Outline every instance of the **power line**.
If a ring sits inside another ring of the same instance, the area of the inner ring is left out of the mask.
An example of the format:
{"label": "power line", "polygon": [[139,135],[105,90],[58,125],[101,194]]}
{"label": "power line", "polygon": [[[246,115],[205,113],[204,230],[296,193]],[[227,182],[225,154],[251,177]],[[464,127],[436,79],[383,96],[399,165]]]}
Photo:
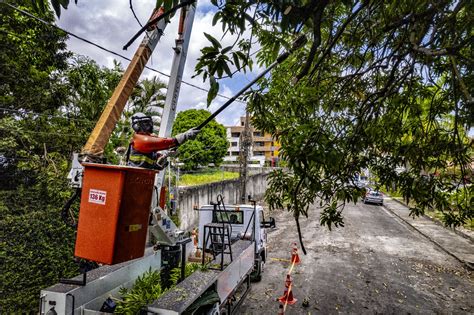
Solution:
{"label": "power line", "polygon": [[[26,11],[12,5],[4,2],[0,2],[18,11],[23,14],[36,20],[42,23],[62,31],[71,36],[77,39],[87,43],[111,54],[126,60],[130,62],[131,59],[121,54],[104,47],[83,37],[79,36],[56,25],[48,22]],[[203,88],[191,83],[182,80],[181,82],[189,86],[208,93],[210,91],[204,88]],[[169,78],[170,75],[148,66],[144,67],[151,71]],[[231,99],[231,98],[221,94],[217,94],[217,96],[227,99]],[[235,100],[241,103],[245,104],[247,103],[239,99]]]}
{"label": "power line", "polygon": [[129,3],[130,9],[132,12],[135,19],[141,28],[143,26],[136,14],[133,7],[133,0],[129,0]]}

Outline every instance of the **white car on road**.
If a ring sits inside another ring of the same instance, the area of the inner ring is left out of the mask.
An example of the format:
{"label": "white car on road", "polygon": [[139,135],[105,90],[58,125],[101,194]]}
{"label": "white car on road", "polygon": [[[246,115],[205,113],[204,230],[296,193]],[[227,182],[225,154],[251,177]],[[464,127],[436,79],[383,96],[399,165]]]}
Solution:
{"label": "white car on road", "polygon": [[367,192],[363,200],[364,204],[369,203],[373,203],[381,205],[383,205],[383,193],[376,191],[372,190]]}

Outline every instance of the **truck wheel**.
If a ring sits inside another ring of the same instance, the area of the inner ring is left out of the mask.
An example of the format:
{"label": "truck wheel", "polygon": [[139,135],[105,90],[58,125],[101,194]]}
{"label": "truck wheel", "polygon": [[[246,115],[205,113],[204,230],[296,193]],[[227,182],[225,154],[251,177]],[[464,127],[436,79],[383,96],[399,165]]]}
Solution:
{"label": "truck wheel", "polygon": [[261,281],[262,277],[263,270],[264,266],[264,262],[262,259],[262,257],[260,257],[256,260],[255,264],[255,268],[254,271],[251,276],[252,281],[257,282]]}

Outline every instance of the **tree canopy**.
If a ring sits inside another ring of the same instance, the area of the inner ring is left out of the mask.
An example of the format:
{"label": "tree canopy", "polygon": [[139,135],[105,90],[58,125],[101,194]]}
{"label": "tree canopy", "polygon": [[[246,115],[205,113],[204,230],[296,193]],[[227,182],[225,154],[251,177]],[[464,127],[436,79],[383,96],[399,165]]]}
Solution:
{"label": "tree canopy", "polygon": [[[225,36],[232,36],[235,40],[232,46],[222,47],[221,40],[205,34],[211,44],[203,49],[195,71],[211,84],[208,103],[216,96],[220,79],[232,76],[235,72],[251,69],[253,61],[251,55],[256,52],[256,61],[263,66],[275,60],[281,50],[287,48],[296,34],[306,34],[310,40],[304,49],[299,51],[248,94],[249,106],[255,127],[269,132],[280,141],[282,155],[287,160],[290,172],[278,172],[273,175],[267,200],[274,207],[283,207],[293,212],[296,222],[301,214],[306,215],[309,204],[321,200],[324,208],[319,221],[329,226],[343,224],[342,210],[344,202],[356,201],[362,191],[350,183],[354,174],[367,167],[377,174],[379,185],[396,185],[407,200],[415,200],[412,215],[422,214],[427,207],[444,211],[446,224],[456,226],[473,217],[473,188],[467,184],[472,175],[472,139],[466,136],[473,126],[473,21],[474,2],[465,0],[407,0],[393,1],[371,0],[223,1],[211,0],[215,11],[213,24],[221,26]],[[157,6],[164,4],[167,9],[177,4],[177,0],[158,0]],[[58,13],[60,4],[67,8],[68,1],[51,0]],[[460,198],[450,198],[453,192]],[[394,170],[404,166],[403,172]]]}
{"label": "tree canopy", "polygon": [[[85,142],[105,104],[122,75],[119,65],[112,69],[105,69],[85,57],[75,56],[66,49],[67,34],[21,14],[2,3],[0,7],[0,43],[2,52],[0,56],[0,103],[0,258],[2,269],[0,276],[0,308],[4,313],[26,312],[37,310],[39,290],[58,282],[61,277],[69,278],[79,273],[73,253],[75,229],[64,222],[61,210],[65,203],[71,196],[66,177],[69,170],[72,152],[78,152]],[[14,5],[31,12],[31,2],[26,1],[11,1]],[[45,21],[54,22],[53,12],[47,11],[38,15]],[[79,205],[75,204],[71,208],[74,220]]]}
{"label": "tree canopy", "polygon": [[[224,126],[218,123],[214,120],[204,127],[195,139],[187,141],[179,147],[179,162],[184,163],[183,169],[188,170],[195,169],[199,166],[206,166],[211,163],[217,166],[221,164],[229,146],[226,136],[226,130]],[[185,111],[179,112],[173,125],[172,135],[174,136],[179,133],[186,131],[197,126],[209,117],[211,113],[205,110],[190,109]]]}
{"label": "tree canopy", "polygon": [[[271,177],[267,200],[272,207],[286,208],[293,213],[297,222],[300,215],[308,215],[308,206],[318,200],[324,208],[319,221],[329,227],[343,225],[344,202],[357,201],[363,191],[352,182],[354,175],[367,167],[377,175],[379,185],[397,186],[407,201],[414,200],[412,215],[418,215],[431,208],[444,211],[446,225],[457,226],[474,217],[472,186],[465,185],[472,172],[472,141],[466,134],[472,127],[474,111],[473,100],[472,49],[473,3],[469,1],[365,1],[211,1],[216,7],[213,23],[221,25],[225,35],[237,38],[232,46],[222,47],[219,40],[207,35],[211,45],[203,49],[196,71],[211,82],[210,100],[214,97],[218,80],[233,75],[233,69],[244,70],[253,66],[249,57],[252,48],[258,45],[257,62],[264,66],[274,61],[281,50],[287,48],[295,34],[304,33],[310,40],[305,49],[298,51],[247,95],[255,127],[269,132],[280,141],[282,156],[288,163],[291,172],[276,172]],[[450,198],[454,192],[460,198]],[[402,166],[404,171],[396,172]]]}
{"label": "tree canopy", "polygon": [[[472,127],[474,110],[473,101],[472,49],[473,3],[469,1],[251,1],[213,2],[217,6],[214,22],[221,24],[226,34],[242,35],[249,24],[253,40],[261,46],[256,59],[263,64],[273,62],[281,48],[286,47],[295,33],[306,33],[310,40],[305,49],[297,52],[249,94],[249,105],[255,127],[271,133],[280,141],[282,154],[292,172],[278,172],[271,176],[271,188],[266,196],[271,206],[286,208],[298,219],[300,214],[307,215],[308,206],[319,200],[324,207],[319,221],[329,227],[343,225],[342,213],[344,202],[356,201],[362,192],[352,181],[354,174],[368,167],[376,174],[380,185],[396,184],[406,199],[416,201],[411,214],[420,214],[429,207],[444,211],[447,224],[457,226],[473,217],[473,189],[463,185],[467,175],[472,176],[472,140],[467,137],[467,131]],[[213,61],[214,57],[203,53],[198,70],[208,76],[221,76]],[[447,202],[449,193],[458,190],[462,192],[454,203]],[[219,54],[230,52],[237,46],[220,50]],[[394,171],[401,166],[406,168],[401,172]]]}

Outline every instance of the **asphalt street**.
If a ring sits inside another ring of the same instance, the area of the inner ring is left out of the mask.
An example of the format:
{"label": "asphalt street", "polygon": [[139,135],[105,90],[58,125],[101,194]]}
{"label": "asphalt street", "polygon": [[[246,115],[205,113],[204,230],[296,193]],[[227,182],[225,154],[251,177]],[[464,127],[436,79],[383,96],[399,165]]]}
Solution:
{"label": "asphalt street", "polygon": [[[474,310],[474,276],[459,261],[383,207],[360,203],[347,205],[344,211],[345,227],[330,230],[319,225],[319,209],[315,206],[311,209],[309,219],[302,218],[301,223],[307,255],[300,254],[302,262],[293,269],[293,294],[298,300],[296,304],[287,306],[285,314],[441,314],[472,314]],[[285,212],[273,212],[278,228],[268,233],[269,249],[268,259],[262,281],[253,285],[251,291],[238,310],[238,314],[277,314],[279,303],[275,300],[284,293],[285,278],[290,266],[291,243],[297,241],[296,225],[291,215]],[[303,307],[301,303],[305,297],[309,300],[309,307]]]}

